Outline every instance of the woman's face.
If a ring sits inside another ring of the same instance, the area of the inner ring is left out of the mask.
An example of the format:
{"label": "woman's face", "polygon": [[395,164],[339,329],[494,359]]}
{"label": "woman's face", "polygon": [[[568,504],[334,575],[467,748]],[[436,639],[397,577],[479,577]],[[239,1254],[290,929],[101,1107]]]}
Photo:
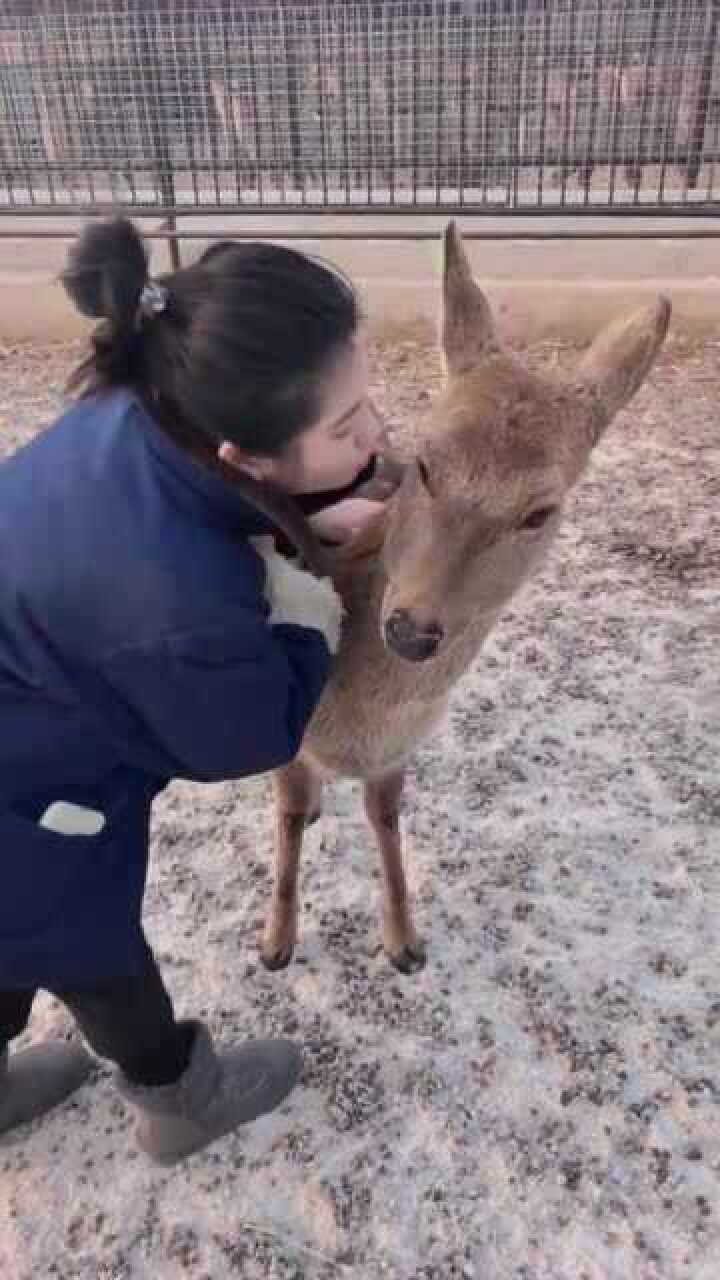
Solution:
{"label": "woman's face", "polygon": [[343,351],[325,384],[320,416],[293,444],[286,459],[287,469],[277,479],[288,492],[311,493],[340,488],[350,484],[367,465],[378,446],[381,426],[369,397],[369,369],[365,337],[357,334]]}
{"label": "woman's face", "polygon": [[258,478],[271,480],[287,493],[317,493],[348,486],[366,466],[377,449],[381,433],[381,424],[369,398],[369,373],[366,343],[363,335],[357,333],[343,350],[325,381],[320,413],[316,421],[289,445],[283,454],[276,458],[245,457],[232,445],[223,445],[220,454],[228,461],[249,471]]}

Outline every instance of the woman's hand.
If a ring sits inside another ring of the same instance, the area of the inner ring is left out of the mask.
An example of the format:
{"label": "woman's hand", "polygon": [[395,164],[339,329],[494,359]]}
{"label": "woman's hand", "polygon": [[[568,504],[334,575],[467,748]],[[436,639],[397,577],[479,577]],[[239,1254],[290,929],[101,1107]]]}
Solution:
{"label": "woman's hand", "polygon": [[309,522],[319,537],[338,543],[345,543],[361,532],[378,517],[384,506],[384,502],[360,498],[348,498],[311,516]]}
{"label": "woman's hand", "polygon": [[345,543],[361,532],[376,519],[385,506],[383,502],[360,498],[349,498],[317,513],[309,518],[310,525],[320,538],[337,543]]}

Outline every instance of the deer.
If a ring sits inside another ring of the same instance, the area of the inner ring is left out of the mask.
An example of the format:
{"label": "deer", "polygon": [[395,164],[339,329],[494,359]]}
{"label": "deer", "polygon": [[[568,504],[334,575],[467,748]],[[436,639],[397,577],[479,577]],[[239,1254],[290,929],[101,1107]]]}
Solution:
{"label": "deer", "polygon": [[399,484],[373,523],[329,556],[330,575],[347,613],[332,673],[294,761],[272,774],[275,806],[274,879],[260,955],[268,970],[288,966],[297,941],[298,875],[305,829],[320,816],[323,785],[333,777],[357,779],[363,783],[365,811],[379,848],[382,873],[382,939],[385,952],[399,973],[413,974],[427,962],[425,944],[415,927],[403,866],[400,814],[404,775],[416,748],[442,721],[454,686],[469,669],[509,601],[546,556],[559,527],[565,502],[610,423],[643,383],[664,340],[672,308],[665,296],[610,323],[567,371],[532,372],[500,341],[486,296],[475,281],[458,227],[452,221],[444,231],[441,348],[446,378],[414,457],[405,465]]}

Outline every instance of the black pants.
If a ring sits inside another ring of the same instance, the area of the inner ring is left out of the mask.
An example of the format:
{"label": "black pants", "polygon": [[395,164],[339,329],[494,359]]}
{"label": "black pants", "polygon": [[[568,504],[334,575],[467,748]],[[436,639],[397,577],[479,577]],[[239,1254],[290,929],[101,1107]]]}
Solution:
{"label": "black pants", "polygon": [[[114,1061],[133,1082],[153,1086],[172,1082],[178,1079],[187,1065],[192,1037],[187,1026],[177,1023],[171,1002],[150,948],[145,940],[142,972],[137,977],[116,979],[97,986],[70,990],[48,988],[71,1012],[92,1049],[100,1056]],[[0,1052],[27,1027],[36,991],[32,989],[0,990]]]}

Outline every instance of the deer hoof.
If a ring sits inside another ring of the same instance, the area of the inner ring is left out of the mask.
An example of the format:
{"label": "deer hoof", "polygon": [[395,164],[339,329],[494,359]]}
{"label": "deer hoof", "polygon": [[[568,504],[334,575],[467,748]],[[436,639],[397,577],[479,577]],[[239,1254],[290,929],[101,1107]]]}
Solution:
{"label": "deer hoof", "polygon": [[261,957],[264,967],[270,971],[278,971],[288,967],[292,959],[294,951],[294,943],[289,943],[284,946],[277,948],[263,948],[261,952]]}
{"label": "deer hoof", "polygon": [[424,945],[421,940],[416,940],[412,943],[406,944],[399,952],[389,953],[389,958],[396,969],[407,975],[420,971],[425,967],[427,957]]}

